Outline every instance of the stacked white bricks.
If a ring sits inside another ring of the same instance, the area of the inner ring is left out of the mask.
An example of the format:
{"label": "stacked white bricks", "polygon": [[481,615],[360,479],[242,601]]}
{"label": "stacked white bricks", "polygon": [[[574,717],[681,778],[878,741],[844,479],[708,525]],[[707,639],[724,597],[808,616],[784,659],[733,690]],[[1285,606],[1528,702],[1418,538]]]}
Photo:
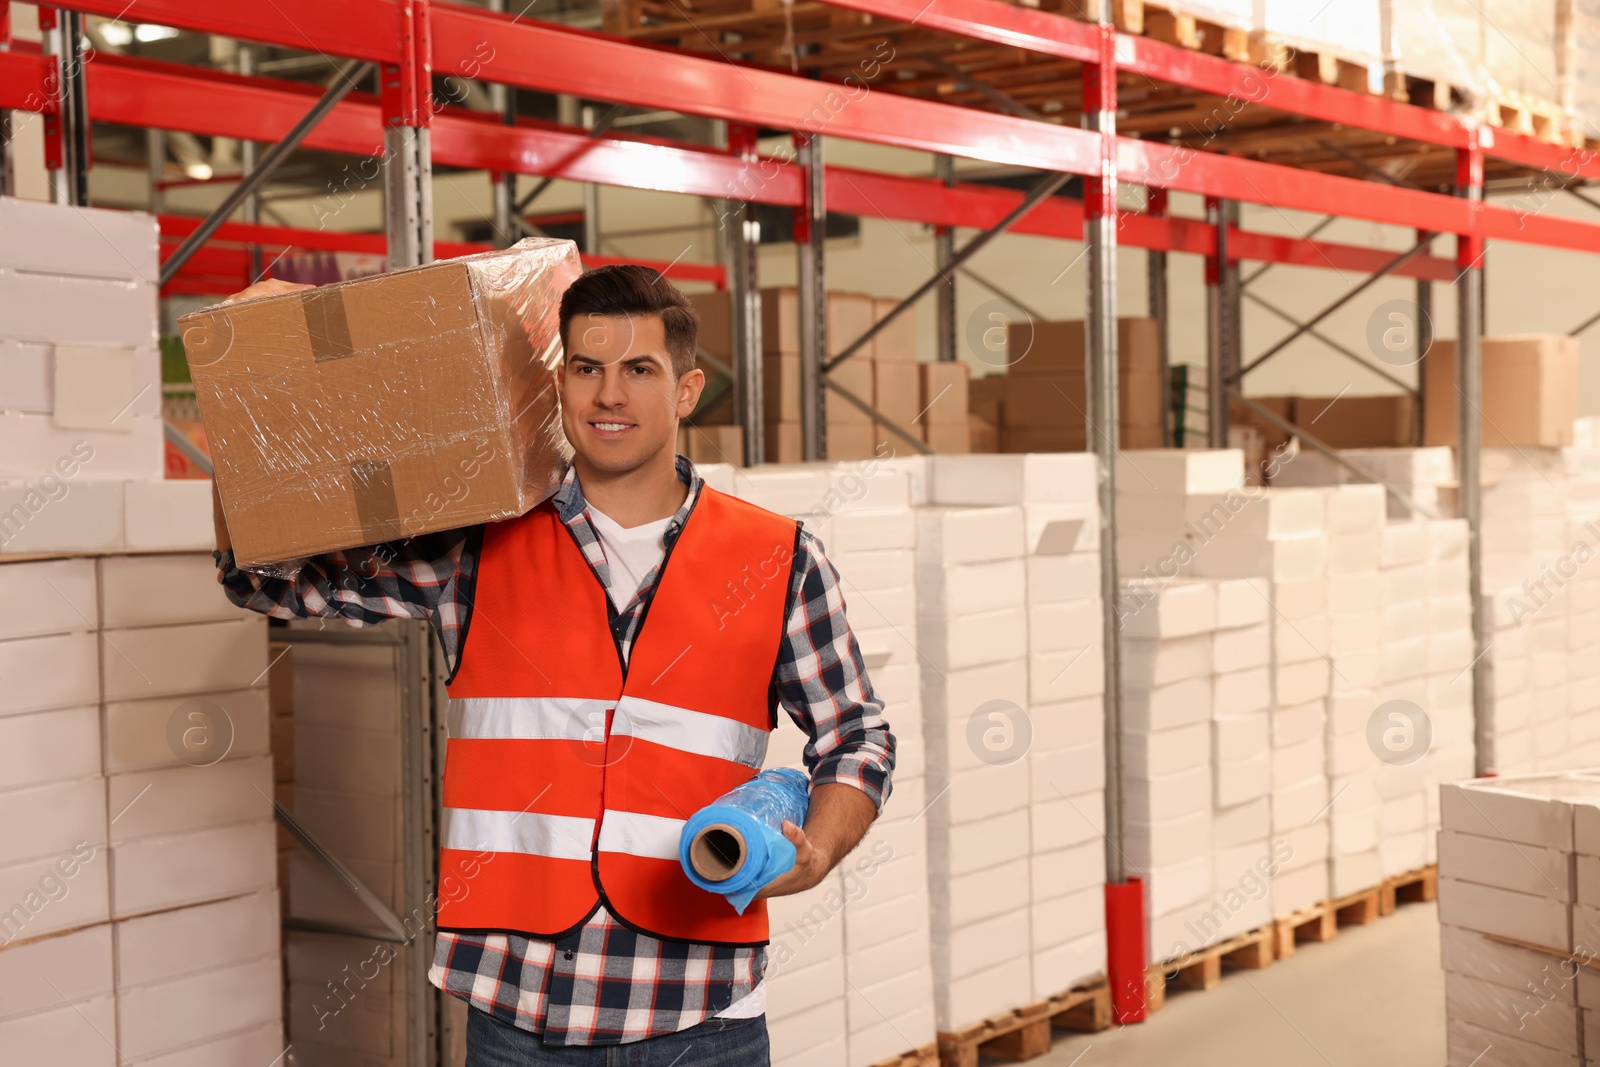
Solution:
{"label": "stacked white bricks", "polygon": [[1216,586],[1209,581],[1126,582],[1121,615],[1122,649],[1124,849],[1129,867],[1145,881],[1148,961],[1162,962],[1216,939],[1217,931],[1197,943],[1189,928],[1208,904],[1213,890],[1212,808],[1213,788],[1211,701],[1213,682],[1212,642],[1217,620]]}
{"label": "stacked white bricks", "polygon": [[1577,767],[1600,765],[1600,658],[1592,653],[1600,643],[1600,550],[1600,452],[1567,448],[1563,453],[1568,502],[1567,546],[1558,562],[1570,591],[1568,627],[1569,669],[1569,693],[1572,713],[1570,765]]}
{"label": "stacked white bricks", "polygon": [[[1386,497],[1387,515],[1393,519],[1412,519],[1451,511],[1453,507],[1453,488],[1456,478],[1453,451],[1447,447],[1410,448],[1346,449],[1339,452],[1350,463],[1404,494],[1422,510],[1414,511],[1392,494]],[[1276,486],[1337,486],[1360,481],[1346,468],[1313,451],[1302,449],[1290,459],[1281,461],[1272,482]]]}
{"label": "stacked white bricks", "polygon": [[1325,745],[1329,783],[1329,895],[1339,897],[1376,886],[1381,882],[1381,805],[1374,757],[1367,742],[1367,723],[1376,704],[1377,682],[1383,666],[1380,568],[1386,511],[1383,488],[1375,485],[1349,484],[1328,489],[1325,502],[1328,537],[1328,575],[1330,688]]}
{"label": "stacked white bricks", "polygon": [[[1105,960],[1104,903],[1104,859],[1103,616],[1100,595],[1099,510],[1093,457],[1085,454],[1010,455],[934,456],[930,461],[929,495],[933,504],[1021,508],[1024,527],[1027,682],[1026,725],[1029,735],[1027,753],[999,751],[995,758],[1020,758],[1018,765],[997,768],[1023,777],[1029,782],[1029,922],[1032,998],[1039,1001],[1102,974]],[[987,720],[979,737],[980,748],[989,730],[1006,730],[1004,720]]]}
{"label": "stacked white bricks", "polygon": [[[1475,656],[1471,626],[1467,553],[1469,533],[1464,519],[1438,519],[1425,522],[1427,549],[1427,667],[1428,671],[1426,712],[1430,725],[1430,740],[1424,763],[1428,811],[1427,860],[1434,863],[1439,822],[1439,784],[1473,778],[1475,771],[1472,664]],[[1564,645],[1557,653],[1564,668],[1569,657]]]}
{"label": "stacked white bricks", "polygon": [[1426,624],[1428,616],[1428,536],[1424,520],[1393,520],[1383,527],[1380,577],[1382,662],[1374,711],[1383,710],[1377,728],[1364,722],[1369,747],[1377,740],[1373,754],[1380,764],[1375,770],[1382,803],[1380,857],[1385,877],[1416,869],[1427,862],[1429,809],[1425,760],[1414,759],[1410,749],[1418,743],[1406,714],[1412,708],[1426,709],[1428,697]]}
{"label": "stacked white bricks", "polygon": [[263,617],[241,619],[217,587],[210,558],[187,554],[19,562],[0,565],[1,664],[8,683],[0,704],[0,762],[5,784],[0,809],[14,828],[0,861],[0,991],[0,1045],[23,1060],[112,1066],[247,1062],[281,1055],[281,981],[266,691],[266,625]]}
{"label": "stacked white bricks", "polygon": [[1263,863],[1276,872],[1271,853],[1271,626],[1269,601],[1255,583],[1246,579],[1216,580],[1217,626],[1213,640],[1212,715],[1213,805],[1212,846],[1216,899],[1224,908],[1206,922],[1221,922],[1216,935],[1222,939],[1263,925],[1272,919],[1270,894],[1262,880]]}
{"label": "stacked white bricks", "polygon": [[1600,778],[1579,773],[1514,776],[1445,785],[1442,789],[1442,829],[1439,842],[1439,911],[1447,1013],[1448,1065],[1458,1067],[1479,1063],[1581,1065],[1597,1062],[1593,1050],[1600,1047],[1600,993],[1587,966],[1600,950]]}
{"label": "stacked white bricks", "polygon": [[208,547],[210,487],[207,481],[165,481],[158,330],[158,232],[154,218],[141,213],[70,207],[0,197],[0,339],[0,492],[0,554],[133,551]]}
{"label": "stacked white bricks", "polygon": [[1271,840],[1285,842],[1284,858],[1272,885],[1272,910],[1280,916],[1325,898],[1329,889],[1329,791],[1326,764],[1327,709],[1331,683],[1327,513],[1325,489],[1291,488],[1256,490],[1242,508],[1230,507],[1226,494],[1192,497],[1187,506],[1191,525],[1210,539],[1197,548],[1191,570],[1198,575],[1249,580],[1271,599],[1273,698]]}
{"label": "stacked white bricks", "polygon": [[[708,484],[799,520],[818,538],[841,579],[841,590],[869,679],[897,736],[897,763],[892,797],[865,839],[819,887],[769,902],[768,1015],[774,1065],[865,1065],[933,1040],[926,841],[921,824],[913,821],[923,807],[920,680],[916,644],[915,535],[909,475],[876,460],[853,463],[735,469],[721,464],[699,467]],[[803,768],[807,735],[782,717],[768,747],[766,766]]]}

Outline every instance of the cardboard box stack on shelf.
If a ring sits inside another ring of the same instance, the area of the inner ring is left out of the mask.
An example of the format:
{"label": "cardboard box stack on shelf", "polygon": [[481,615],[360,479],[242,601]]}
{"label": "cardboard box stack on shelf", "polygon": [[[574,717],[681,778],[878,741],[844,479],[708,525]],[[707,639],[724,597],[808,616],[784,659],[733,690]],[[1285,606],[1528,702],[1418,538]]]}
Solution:
{"label": "cardboard box stack on shelf", "polygon": [[281,1054],[281,985],[268,732],[265,618],[242,618],[221,594],[208,556],[183,554],[60,559],[0,564],[0,599],[8,619],[0,649],[9,686],[0,715],[6,770],[0,804],[16,828],[0,864],[5,900],[16,902],[0,925],[0,971],[9,990],[35,971],[80,970],[63,989],[76,990],[23,1012],[9,996],[0,1027],[0,1046],[17,1053],[48,1034],[69,1035],[68,1056],[57,1043],[32,1058],[90,1064],[118,1062],[98,1032],[117,1033],[123,1063],[238,1062]]}
{"label": "cardboard box stack on shelf", "polygon": [[[959,776],[960,789],[982,789],[984,781],[1003,782],[1008,773],[1027,787],[1029,924],[1033,1000],[1068,991],[1104,969],[1104,748],[1103,739],[1104,637],[1100,595],[1099,513],[1093,457],[1080,454],[938,456],[927,459],[930,501],[938,506],[1021,508],[1027,679],[1023,718],[1004,708],[973,708],[948,726],[956,742],[988,752],[995,765]],[[1008,561],[990,569],[1012,581],[1018,569]],[[981,577],[984,568],[969,568],[973,577]]]}
{"label": "cardboard box stack on shelf", "polygon": [[[896,316],[864,346],[829,373],[839,385],[941,452],[966,452],[966,364],[935,365],[917,362],[915,313],[908,311]],[[795,288],[770,288],[761,290],[765,448],[767,462],[792,463],[801,461],[799,299]],[[900,436],[830,388],[824,396],[829,459],[857,460],[888,452],[882,443],[902,454],[911,448]],[[827,344],[830,357],[838,355],[899,303],[847,291],[827,294]],[[725,400],[685,432],[688,454],[697,461],[730,462],[735,453],[729,446],[737,433],[732,405]],[[725,363],[732,355],[728,294],[710,293],[690,296],[701,318],[700,345]],[[726,379],[707,370],[715,388],[725,388]]]}
{"label": "cardboard box stack on shelf", "polygon": [[1447,784],[1441,788],[1442,830],[1439,840],[1438,902],[1445,983],[1449,1064],[1492,1062],[1584,1065],[1596,1062],[1593,1039],[1600,1031],[1600,993],[1585,962],[1600,949],[1600,778],[1582,773],[1546,773]]}
{"label": "cardboard box stack on shelf", "polygon": [[0,231],[7,235],[0,252],[0,361],[9,369],[0,384],[0,553],[114,552],[206,547],[209,543],[210,486],[206,481],[165,481],[157,300],[158,236],[154,219],[142,213],[71,207],[0,197]]}
{"label": "cardboard box stack on shelf", "polygon": [[[1000,452],[1054,452],[1081,451],[1090,445],[1087,428],[1087,396],[1084,323],[1080,321],[1038,322],[1030,320],[1008,326],[1006,374],[997,382],[987,379],[971,393],[974,414],[985,422],[996,419]],[[1159,447],[1164,416],[1158,327],[1152,318],[1124,318],[1118,320],[1118,378],[1120,447],[1127,449]]]}

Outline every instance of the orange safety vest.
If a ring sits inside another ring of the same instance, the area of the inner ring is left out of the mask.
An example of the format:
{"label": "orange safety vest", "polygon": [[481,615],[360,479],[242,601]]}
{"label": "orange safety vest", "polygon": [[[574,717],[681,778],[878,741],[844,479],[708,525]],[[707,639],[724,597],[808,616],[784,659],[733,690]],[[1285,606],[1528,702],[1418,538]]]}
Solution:
{"label": "orange safety vest", "polygon": [[449,734],[443,782],[444,828],[440,868],[438,924],[441,928],[509,931],[551,939],[580,928],[602,902],[620,922],[651,936],[705,943],[754,945],[768,940],[765,901],[757,901],[740,916],[724,897],[695,887],[680,868],[678,845],[683,825],[694,812],[759,772],[775,720],[772,678],[783,632],[798,524],[705,486],[669,552],[625,666],[609,624],[608,595],[551,500],[522,516],[486,526],[469,625],[472,643],[450,684]]}

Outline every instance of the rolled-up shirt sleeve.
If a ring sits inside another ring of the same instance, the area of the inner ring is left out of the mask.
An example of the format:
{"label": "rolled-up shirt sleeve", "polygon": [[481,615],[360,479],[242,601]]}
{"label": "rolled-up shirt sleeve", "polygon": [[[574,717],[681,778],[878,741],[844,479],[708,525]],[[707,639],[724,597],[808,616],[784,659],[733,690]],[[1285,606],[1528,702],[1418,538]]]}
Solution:
{"label": "rolled-up shirt sleeve", "polygon": [[802,529],[797,541],[786,633],[773,677],[780,703],[809,739],[802,757],[814,784],[839,783],[862,789],[881,810],[891,790],[895,741],[883,713],[883,704],[874,691],[848,620],[838,573],[826,557],[821,543]]}

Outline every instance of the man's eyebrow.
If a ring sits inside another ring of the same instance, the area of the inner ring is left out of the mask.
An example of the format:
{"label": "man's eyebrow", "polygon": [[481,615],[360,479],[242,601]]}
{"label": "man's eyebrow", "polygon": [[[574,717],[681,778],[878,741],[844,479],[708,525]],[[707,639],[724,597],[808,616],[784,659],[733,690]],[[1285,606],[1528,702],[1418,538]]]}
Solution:
{"label": "man's eyebrow", "polygon": [[580,362],[596,366],[604,366],[614,362],[627,366],[649,363],[665,366],[667,361],[661,356],[654,353],[642,353],[619,360],[608,361],[580,353],[575,352],[568,357],[570,361]]}

